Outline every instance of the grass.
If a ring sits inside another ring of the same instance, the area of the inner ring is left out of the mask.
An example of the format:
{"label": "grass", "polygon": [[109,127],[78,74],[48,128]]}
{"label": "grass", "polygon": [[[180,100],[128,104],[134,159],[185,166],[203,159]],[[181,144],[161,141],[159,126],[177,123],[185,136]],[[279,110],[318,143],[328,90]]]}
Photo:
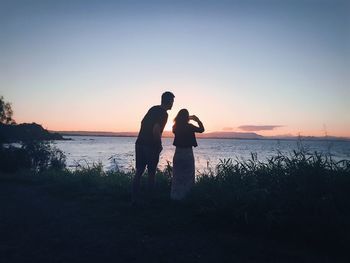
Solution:
{"label": "grass", "polygon": [[215,169],[208,169],[198,176],[196,186],[184,202],[172,202],[169,198],[171,179],[171,165],[156,174],[157,185],[151,197],[143,190],[144,203],[135,207],[130,204],[130,191],[133,172],[105,172],[100,164],[87,168],[81,167],[75,171],[61,170],[49,170],[38,173],[23,171],[12,174],[0,174],[0,230],[0,261],[5,262],[27,262],[29,258],[36,262],[104,261],[109,262],[230,262],[234,261],[255,262],[346,262],[350,239],[350,161],[335,162],[329,157],[315,153],[310,155],[300,151],[288,156],[279,154],[262,164],[254,154],[249,161],[222,160]]}
{"label": "grass", "polygon": [[215,173],[211,172],[202,174],[199,178],[191,197],[191,202],[206,211],[210,211],[214,216],[227,219],[235,224],[237,228],[249,231],[265,233],[282,236],[287,236],[291,239],[298,239],[302,236],[303,240],[327,244],[331,242],[340,246],[347,246],[350,235],[349,227],[350,211],[350,161],[333,162],[330,158],[316,153],[311,155],[300,152],[293,152],[292,156],[279,155],[270,159],[265,163],[259,162],[254,156],[247,162],[224,160],[217,166]]}

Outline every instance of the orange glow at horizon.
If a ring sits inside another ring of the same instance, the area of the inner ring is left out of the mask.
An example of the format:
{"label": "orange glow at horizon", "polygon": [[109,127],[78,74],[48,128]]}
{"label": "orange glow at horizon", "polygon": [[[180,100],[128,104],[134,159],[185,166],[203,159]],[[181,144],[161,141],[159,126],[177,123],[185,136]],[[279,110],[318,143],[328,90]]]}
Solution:
{"label": "orange glow at horizon", "polygon": [[[35,122],[41,125],[48,130],[57,131],[85,131],[108,132],[138,132],[140,127],[141,120],[149,108],[145,104],[143,108],[138,110],[137,117],[122,119],[116,113],[115,117],[111,119],[107,118],[105,119],[91,118],[91,120],[81,118],[73,115],[69,118],[63,118],[65,115],[54,118],[35,118],[28,116],[16,118],[17,114],[14,117],[17,123],[28,123]],[[316,128],[310,126],[305,124],[303,128],[296,123],[293,125],[287,125],[272,130],[246,131],[239,129],[238,127],[247,123],[243,120],[237,119],[235,123],[232,123],[231,128],[223,128],[229,126],[222,120],[218,121],[215,117],[206,114],[205,110],[199,109],[202,111],[196,111],[196,113],[204,123],[205,129],[205,133],[216,132],[240,132],[238,133],[250,132],[265,136],[319,136],[317,137],[332,136],[345,137],[350,138],[350,127],[334,125],[334,127],[328,126],[326,130],[321,124]],[[174,108],[170,111],[168,111],[169,116],[164,131],[170,132],[172,131],[173,119],[181,107]],[[130,114],[135,116],[135,113],[130,112]],[[16,113],[20,113],[17,109]]]}
{"label": "orange glow at horizon", "polygon": [[[152,82],[135,87],[147,89],[147,96],[141,93],[134,94],[132,100],[125,99],[118,90],[111,90],[108,94],[94,93],[79,101],[71,101],[70,95],[62,94],[62,100],[75,106],[63,107],[60,101],[52,101],[48,102],[40,108],[33,108],[29,100],[17,101],[11,100],[14,112],[14,118],[18,123],[29,122],[35,122],[52,131],[88,131],[121,132],[138,132],[142,119],[150,107],[160,104],[160,96],[164,90],[171,90],[175,95],[174,107],[168,111],[168,120],[164,131],[172,131],[173,120],[180,109],[184,108],[188,109],[191,115],[197,115],[203,123],[205,128],[205,133],[214,132],[246,132],[238,127],[245,125],[280,125],[282,126],[271,130],[262,130],[250,131],[263,136],[291,135],[296,136],[329,136],[350,137],[350,123],[333,118],[333,114],[323,115],[302,114],[296,110],[292,111],[275,111],[271,105],[254,105],[258,102],[246,100],[243,104],[238,92],[235,97],[229,94],[203,92],[203,89],[210,90],[213,85],[207,82],[196,80],[184,79],[175,84],[162,82],[158,83]],[[288,113],[288,120],[284,119]],[[171,87],[166,89],[163,87]]]}
{"label": "orange glow at horizon", "polygon": [[[18,119],[16,123],[29,122],[36,122],[41,125],[45,128],[49,130],[56,131],[84,131],[107,132],[138,132],[140,127],[134,127],[130,125],[116,127],[112,124],[97,125],[93,123],[76,123],[67,125],[67,124],[60,123],[60,124],[49,121],[50,122],[44,121],[42,122],[38,120],[27,121]],[[319,129],[315,129],[309,128],[302,129],[286,126],[288,127],[282,127],[274,130],[256,131],[249,131],[249,132],[264,136],[315,136],[319,137],[330,136],[345,137],[350,138],[350,134],[348,131],[340,129],[332,129],[324,130],[320,127]],[[210,124],[204,116],[203,121],[206,129],[204,133],[217,132],[232,132],[243,133],[247,132],[240,129],[238,125],[230,130],[225,130],[219,126],[216,127]],[[169,113],[169,118],[167,123],[164,129],[165,132],[172,132],[173,121]],[[142,118],[138,121],[140,122]]]}

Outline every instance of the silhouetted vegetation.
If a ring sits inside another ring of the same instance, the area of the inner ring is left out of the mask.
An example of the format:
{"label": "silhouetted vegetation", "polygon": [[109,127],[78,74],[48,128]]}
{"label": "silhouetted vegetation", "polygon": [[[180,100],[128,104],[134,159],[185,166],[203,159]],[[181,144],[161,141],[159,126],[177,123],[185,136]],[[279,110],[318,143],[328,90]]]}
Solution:
{"label": "silhouetted vegetation", "polygon": [[288,239],[301,240],[317,244],[336,244],[345,249],[350,239],[350,161],[346,160],[335,163],[330,157],[316,153],[312,154],[294,151],[290,157],[280,154],[264,163],[257,160],[255,154],[247,161],[222,160],[214,171],[209,170],[199,176],[197,184],[188,201],[201,210],[203,214],[210,218],[211,222],[220,222],[224,225],[229,224],[237,230],[281,236]]}
{"label": "silhouetted vegetation", "polygon": [[47,141],[37,141],[34,140],[30,141],[26,141],[21,144],[21,146],[13,146],[9,145],[5,148],[4,146],[0,147],[0,171],[4,172],[11,173],[24,169],[35,171],[41,171],[49,169],[61,170],[65,168],[65,164],[66,158],[62,151],[54,147]]}
{"label": "silhouetted vegetation", "polygon": [[[18,172],[13,175],[2,175],[0,180],[22,182],[26,185],[39,185],[43,195],[48,195],[55,198],[54,204],[44,204],[54,213],[55,209],[64,204],[70,212],[61,211],[56,226],[66,232],[60,236],[60,243],[67,251],[71,251],[72,243],[69,238],[73,235],[79,247],[79,258],[88,247],[94,247],[96,253],[106,260],[117,257],[118,253],[102,250],[99,245],[107,247],[112,244],[129,244],[124,249],[125,260],[138,259],[148,251],[152,251],[149,261],[161,258],[171,258],[171,262],[185,261],[202,262],[210,262],[214,259],[228,261],[236,258],[263,261],[287,261],[292,259],[299,261],[335,262],[346,258],[346,253],[350,239],[350,161],[335,162],[329,157],[315,153],[310,155],[303,152],[295,152],[290,156],[278,155],[264,163],[258,161],[255,155],[248,161],[223,160],[215,169],[209,169],[198,176],[196,185],[187,199],[181,202],[170,201],[171,168],[170,164],[164,171],[158,171],[155,191],[150,197],[142,187],[143,201],[135,207],[130,205],[130,189],[134,171],[126,172],[105,171],[100,163],[87,167],[80,166],[75,171],[46,169],[39,172]],[[40,231],[45,243],[57,239],[56,230],[50,229]],[[58,257],[63,260],[69,258],[68,254],[62,253]],[[32,224],[38,219],[39,214],[33,215]],[[31,235],[32,230],[26,230],[25,235]],[[135,248],[132,244],[144,240]],[[91,255],[92,262],[97,256]],[[174,255],[174,250],[181,251]]]}
{"label": "silhouetted vegetation", "polygon": [[13,111],[11,105],[11,103],[5,101],[3,96],[0,96],[0,123],[3,124],[13,124],[16,122],[12,119]]}

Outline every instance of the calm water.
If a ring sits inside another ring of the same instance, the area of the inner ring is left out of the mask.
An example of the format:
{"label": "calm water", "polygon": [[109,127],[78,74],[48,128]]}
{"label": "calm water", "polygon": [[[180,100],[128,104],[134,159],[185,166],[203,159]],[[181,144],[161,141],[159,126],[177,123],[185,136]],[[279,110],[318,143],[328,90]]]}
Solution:
{"label": "calm water", "polygon": [[[112,169],[128,170],[135,166],[134,146],[136,138],[132,137],[105,137],[83,136],[65,136],[72,140],[62,141],[56,141],[54,144],[66,154],[68,167],[74,168],[78,163],[83,165],[101,162],[106,170]],[[207,167],[208,164],[213,167],[219,162],[219,159],[236,158],[243,160],[251,158],[251,153],[257,153],[258,160],[265,161],[268,157],[276,155],[278,150],[288,155],[293,150],[298,150],[298,141],[276,140],[248,140],[226,139],[197,139],[199,146],[194,149],[196,165],[196,169],[200,171]],[[310,152],[314,151],[332,154],[333,158],[337,160],[345,159],[350,160],[350,142],[310,141],[302,141],[302,146]],[[173,139],[169,138],[163,138],[163,150],[160,157],[159,168],[164,168],[168,161],[172,162],[172,160],[175,148],[172,144]]]}

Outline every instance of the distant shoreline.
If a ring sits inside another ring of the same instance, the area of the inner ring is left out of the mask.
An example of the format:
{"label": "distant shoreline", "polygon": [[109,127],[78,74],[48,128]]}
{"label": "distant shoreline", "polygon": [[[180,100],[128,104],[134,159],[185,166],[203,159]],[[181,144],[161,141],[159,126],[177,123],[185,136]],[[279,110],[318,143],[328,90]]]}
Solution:
{"label": "distant shoreline", "polygon": [[[197,139],[210,139],[241,140],[264,140],[295,141],[299,140],[310,141],[321,141],[342,142],[350,142],[350,138],[346,138],[328,137],[325,138],[321,137],[310,137],[306,136],[285,138],[261,137],[263,138],[250,138],[230,137],[226,137],[212,136],[209,135],[205,136],[197,136]],[[56,132],[64,136],[70,136],[74,137],[76,136],[97,137],[117,137],[136,138],[137,134],[112,134],[80,133],[72,133]],[[165,135],[167,136],[163,136],[163,138],[173,138],[173,136],[171,136]]]}

